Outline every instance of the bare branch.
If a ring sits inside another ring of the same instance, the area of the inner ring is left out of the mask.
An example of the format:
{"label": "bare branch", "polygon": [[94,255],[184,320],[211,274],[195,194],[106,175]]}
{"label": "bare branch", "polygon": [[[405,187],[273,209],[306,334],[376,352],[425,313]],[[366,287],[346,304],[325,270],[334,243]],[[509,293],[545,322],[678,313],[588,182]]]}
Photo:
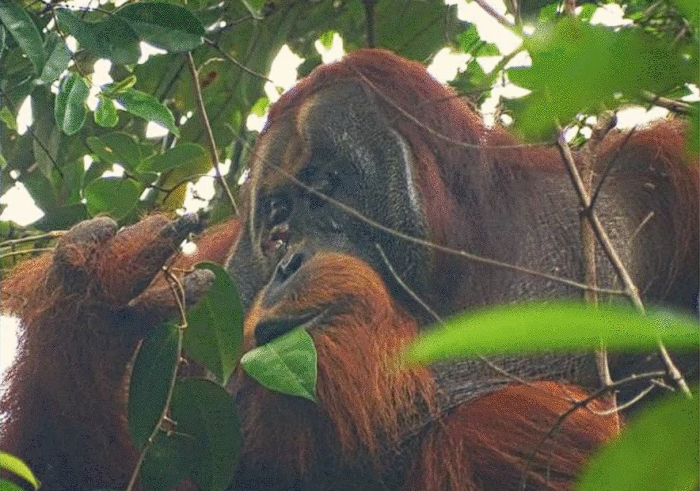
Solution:
{"label": "bare branch", "polygon": [[244,64],[239,61],[227,52],[222,49],[215,41],[205,38],[204,39],[205,43],[214,48],[223,56],[234,65],[242,70],[247,73],[267,82],[274,83],[271,79],[249,68]]}
{"label": "bare branch", "polygon": [[65,235],[66,231],[59,230],[55,231],[52,231],[44,234],[25,237],[17,239],[7,240],[0,242],[0,248],[13,247],[20,244],[38,241],[46,239],[54,239],[59,238]]}
{"label": "bare branch", "polygon": [[603,185],[614,166],[617,160],[637,129],[637,125],[634,125],[625,135],[623,140],[616,150],[616,152],[607,164],[597,184],[590,201],[589,207],[593,208],[595,205],[602,189]]}
{"label": "bare branch", "polygon": [[506,28],[510,30],[514,30],[514,24],[493,9],[493,7],[484,0],[472,0],[480,7],[493,18]]}
{"label": "bare branch", "polygon": [[[571,179],[584,214],[590,222],[597,239],[610,262],[618,277],[623,283],[625,294],[638,312],[644,316],[645,310],[638,290],[615,248],[591,205],[591,199],[586,190],[569,147],[565,140],[563,132],[560,127],[557,143],[563,161]],[[675,365],[663,343],[659,339],[658,344],[661,357],[667,369],[667,374],[688,397],[693,397],[680,371]]]}
{"label": "bare branch", "polygon": [[34,248],[30,249],[17,251],[13,251],[1,254],[0,255],[0,260],[5,259],[9,257],[24,255],[31,254],[38,252],[46,252],[53,251],[53,248]]}
{"label": "bare branch", "polygon": [[[614,113],[610,112],[600,116],[591,137],[581,151],[581,179],[584,192],[590,196],[594,173],[595,151],[598,144],[614,125],[615,119]],[[593,287],[597,286],[597,279],[596,252],[597,246],[595,233],[591,224],[586,215],[583,213],[579,215],[583,264],[584,263],[584,282]],[[595,354],[597,370],[602,386],[608,386],[613,382],[610,370],[607,349],[603,343]],[[586,290],[584,294],[584,300],[588,303],[597,307],[599,300],[597,294],[594,290]],[[574,15],[575,1],[567,1],[565,8],[570,10],[568,15]],[[617,406],[615,393],[611,393],[613,407]]]}
{"label": "bare branch", "polygon": [[631,407],[636,404],[649,394],[653,390],[659,386],[652,382],[649,386],[641,391],[634,397],[625,403],[621,405],[616,405],[609,410],[605,411],[596,411],[589,409],[597,415],[604,416],[619,413]]}
{"label": "bare branch", "polygon": [[234,215],[238,215],[238,209],[234,198],[227,184],[220,171],[218,153],[204,103],[201,88],[197,71],[191,52],[187,52],[186,56],[188,67],[190,71],[192,79],[192,85],[201,119],[205,131],[211,159],[216,175],[217,180],[226,194],[233,210]]}
{"label": "bare branch", "polygon": [[674,113],[679,114],[687,115],[691,113],[692,109],[691,105],[682,101],[661,96],[648,91],[643,91],[642,96],[646,101],[653,105],[664,108]]}

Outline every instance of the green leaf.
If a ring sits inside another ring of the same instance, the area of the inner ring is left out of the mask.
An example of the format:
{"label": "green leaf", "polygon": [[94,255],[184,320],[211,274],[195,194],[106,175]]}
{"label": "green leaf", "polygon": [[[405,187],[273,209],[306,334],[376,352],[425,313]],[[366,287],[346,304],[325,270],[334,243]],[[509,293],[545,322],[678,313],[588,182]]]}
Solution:
{"label": "green leaf", "polygon": [[285,394],[301,397],[316,403],[317,362],[317,354],[311,337],[304,328],[299,327],[283,335],[264,345],[257,347],[243,355],[241,359],[241,365],[245,372],[263,386],[271,390]]}
{"label": "green leaf", "polygon": [[131,171],[137,168],[141,159],[140,148],[134,137],[126,133],[120,132],[114,132],[97,137],[93,136],[86,138],[86,143],[96,158],[105,163],[114,164],[118,164]]}
{"label": "green leaf", "polygon": [[470,27],[460,33],[456,36],[456,40],[463,52],[471,54],[475,56],[496,56],[500,55],[500,51],[496,45],[482,41],[475,25],[470,25]]}
{"label": "green leaf", "polygon": [[469,27],[457,35],[456,39],[460,47],[464,53],[470,53],[481,41],[479,34],[475,25],[470,25]]}
{"label": "green leaf", "polygon": [[160,187],[170,191],[166,193],[159,193],[157,201],[161,208],[171,210],[181,207],[184,201],[187,187],[187,182],[200,175],[206,174],[212,167],[211,161],[206,151],[199,145],[192,143],[183,143],[167,151],[144,162],[139,169],[140,172],[162,172]]}
{"label": "green leaf", "polygon": [[602,341],[609,349],[643,350],[656,348],[658,340],[662,338],[667,347],[695,349],[700,342],[696,320],[666,311],[651,313],[645,318],[626,306],[602,306],[596,309],[580,303],[557,302],[544,304],[537,303],[503,306],[457,316],[447,322],[445,326],[435,328],[421,335],[404,353],[408,362],[429,363],[448,358],[500,353],[515,353],[596,349]]}
{"label": "green leaf", "polygon": [[619,438],[606,446],[588,463],[576,489],[582,491],[614,490],[619,491],[687,491],[698,489],[700,460],[698,455],[700,427],[699,422],[698,393],[694,392],[692,400],[680,393],[669,396],[640,412],[634,420],[629,423]]}
{"label": "green leaf", "polygon": [[[377,2],[375,9],[375,39],[378,47],[389,49],[406,58],[423,61],[432,55],[461,30],[465,24],[459,22],[456,15],[457,9],[455,5],[447,5],[443,2],[437,1],[403,0]],[[345,38],[348,28],[341,30],[341,35]]]}
{"label": "green leaf", "polygon": [[324,33],[319,37],[319,41],[324,48],[329,49],[332,47],[334,36],[337,32],[330,30],[332,31],[327,31]]}
{"label": "green leaf", "polygon": [[202,45],[205,32],[203,25],[188,9],[175,5],[164,3],[154,3],[145,2],[141,3],[129,4],[116,11],[115,15],[126,19],[138,34],[143,41],[172,53],[190,51]]}
{"label": "green leaf", "polygon": [[499,56],[501,53],[497,46],[493,44],[484,42],[478,45],[474,50],[474,55],[479,57],[486,56]]}
{"label": "green leaf", "polygon": [[515,117],[514,128],[526,137],[539,140],[546,139],[552,135],[557,121],[564,126],[579,112],[597,112],[603,107],[613,109],[620,104],[619,94],[635,99],[642,89],[661,94],[674,87],[697,81],[698,59],[697,49],[689,50],[682,43],[673,44],[671,40],[658,39],[637,28],[622,28],[618,30],[598,25],[593,26],[578,19],[566,17],[553,24],[540,24],[535,33],[523,42],[532,59],[532,67],[509,68],[508,75],[513,83],[533,91],[523,98],[507,102]]}
{"label": "green leaf", "polygon": [[92,23],[84,21],[70,10],[63,8],[57,8],[55,12],[59,25],[62,29],[74,36],[82,48],[90,51],[100,58],[106,58],[117,64],[134,64],[139,60],[140,56],[139,38],[127,21],[115,15],[109,15],[104,20]]}
{"label": "green leaf", "polygon": [[264,97],[259,98],[250,110],[251,114],[254,114],[260,117],[264,116],[270,106],[270,99],[266,96],[262,96]]}
{"label": "green leaf", "polygon": [[476,59],[472,59],[467,65],[466,70],[459,72],[453,80],[448,84],[460,93],[468,93],[477,89],[483,89],[485,92],[490,85],[489,78],[484,71]]}
{"label": "green leaf", "polygon": [[[581,6],[581,10],[578,16],[581,20],[590,21],[595,12],[598,8],[598,5],[595,3],[587,3]],[[559,4],[554,4],[557,5]]]}
{"label": "green leaf", "polygon": [[45,55],[41,36],[39,30],[26,10],[20,6],[16,4],[14,0],[4,0],[0,2],[0,21],[11,34],[23,52],[29,59],[33,66],[36,73],[41,73],[45,62]]}
{"label": "green leaf", "polygon": [[26,481],[32,485],[34,490],[39,489],[39,482],[29,467],[20,459],[6,452],[0,452],[0,468],[10,472]]}
{"label": "green leaf", "polygon": [[93,216],[104,214],[108,215],[117,220],[124,218],[137,204],[142,190],[142,186],[133,180],[119,177],[103,177],[94,180],[87,185],[84,191],[88,212]]}
{"label": "green leaf", "polygon": [[178,327],[167,321],[149,333],[139,349],[134,365],[129,388],[128,411],[128,420],[133,443],[139,449],[143,448],[159,422],[165,406],[172,376],[177,367],[180,354],[178,350]]}
{"label": "green leaf", "polygon": [[63,39],[55,32],[52,31],[48,34],[45,45],[45,51],[50,54],[45,64],[39,77],[36,81],[37,84],[50,84],[57,80],[68,67],[71,60],[71,54]]}
{"label": "green leaf", "polygon": [[15,115],[5,106],[0,107],[0,120],[5,123],[8,128],[16,131],[18,127],[17,122]]}
{"label": "green leaf", "polygon": [[[53,96],[46,85],[35,89],[31,98],[31,104],[34,121],[32,129],[33,137],[32,147],[34,158],[39,168],[44,175],[51,179],[54,171],[61,166],[61,156],[62,144],[65,136],[61,126],[57,122],[55,113],[56,107],[59,103],[59,95]],[[48,110],[52,105],[55,112]],[[82,109],[78,107],[78,112]]]}
{"label": "green leaf", "polygon": [[115,104],[112,100],[101,95],[100,94],[98,104],[94,114],[95,123],[101,126],[110,128],[114,127],[118,124],[119,118]]}
{"label": "green leaf", "polygon": [[207,269],[215,274],[214,284],[197,304],[188,311],[188,327],[185,331],[184,338],[185,352],[197,362],[202,364],[216,376],[217,380],[226,385],[239,359],[242,345],[244,315],[238,292],[228,273],[221,267],[213,263],[202,263],[197,266],[198,269]]}
{"label": "green leaf", "polygon": [[0,491],[25,491],[24,489],[16,484],[5,479],[0,479]]}
{"label": "green leaf", "polygon": [[231,484],[238,461],[241,439],[237,409],[233,399],[222,387],[211,381],[200,379],[190,379],[177,382],[172,402],[172,417],[177,423],[177,429],[194,437],[197,447],[194,457],[195,463],[191,477],[200,488],[207,491],[224,491]]}
{"label": "green leaf", "polygon": [[89,167],[85,172],[83,176],[83,180],[81,184],[81,189],[85,189],[90,183],[99,178],[107,171],[113,168],[113,164],[109,163],[105,163],[100,160],[94,160]]}
{"label": "green leaf", "polygon": [[196,458],[192,458],[197,452],[196,444],[193,437],[179,431],[168,434],[160,430],[155,438],[154,443],[147,451],[139,477],[148,491],[169,491],[179,485],[191,472],[196,462]]}
{"label": "green leaf", "polygon": [[265,0],[241,0],[244,6],[248,9],[250,13],[256,16],[259,16],[262,8],[265,3]]}
{"label": "green leaf", "polygon": [[109,97],[113,97],[131,88],[135,85],[137,81],[137,77],[134,75],[130,75],[120,81],[111,83],[103,87],[102,91],[105,96]]}
{"label": "green leaf", "polygon": [[673,4],[677,7],[679,11],[690,23],[696,30],[700,29],[700,3],[695,0],[671,0]]}
{"label": "green leaf", "polygon": [[210,164],[207,153],[203,147],[199,145],[185,142],[172,148],[163,153],[146,160],[140,165],[138,170],[142,172],[165,172],[176,169],[186,167],[200,172],[205,169],[208,170]]}
{"label": "green leaf", "polygon": [[70,136],[78,132],[82,128],[86,118],[87,110],[86,101],[89,94],[89,87],[83,78],[77,73],[72,73],[62,79],[59,87],[59,91],[56,97],[54,109],[54,113],[56,124],[62,129],[64,133]]}
{"label": "green leaf", "polygon": [[124,106],[125,110],[136,116],[159,124],[170,130],[174,135],[179,135],[179,131],[175,125],[175,120],[170,110],[151,95],[134,89],[128,89],[118,94],[116,98],[117,101]]}

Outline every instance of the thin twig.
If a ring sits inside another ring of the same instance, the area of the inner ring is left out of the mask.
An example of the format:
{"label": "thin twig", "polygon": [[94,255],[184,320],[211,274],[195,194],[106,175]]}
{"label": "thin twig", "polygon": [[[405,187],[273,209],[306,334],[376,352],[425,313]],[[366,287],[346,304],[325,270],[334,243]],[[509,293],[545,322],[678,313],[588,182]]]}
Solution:
{"label": "thin twig", "polygon": [[[616,119],[614,113],[610,112],[600,116],[590,138],[581,150],[581,180],[584,192],[590,196],[594,173],[594,166],[596,147],[613,127]],[[591,224],[584,212],[579,216],[583,264],[584,262],[584,281],[591,286],[597,286],[596,237]],[[602,343],[595,353],[596,367],[602,386],[609,386],[613,381],[611,376],[607,348]],[[584,294],[584,301],[597,308],[599,300],[596,292],[588,289]],[[565,9],[570,9],[567,15],[574,15],[575,1],[566,2]],[[612,406],[617,407],[616,394],[612,393]]]}
{"label": "thin twig", "polygon": [[172,369],[165,403],[158,421],[142,449],[125,491],[133,491],[136,487],[138,478],[147,453],[154,443],[160,430],[164,422],[169,420],[168,416],[176,383],[183,345],[184,335],[184,331],[187,326],[187,320],[185,310],[185,291],[179,279],[170,272],[167,268],[163,268],[163,272],[175,298],[181,318],[181,323],[178,327],[177,348],[177,356]]}
{"label": "thin twig", "polygon": [[[434,319],[437,324],[444,327],[445,323],[439,314],[433,309],[402,279],[389,260],[380,244],[375,243],[375,246],[378,250],[381,258],[389,270],[395,280],[404,291],[422,308]],[[542,389],[536,385],[516,375],[497,365],[482,354],[476,354],[476,357],[490,368],[501,375],[522,385],[534,388],[542,392],[549,394],[549,392]],[[568,402],[574,402],[573,398],[561,398]],[[556,397],[561,399],[560,395]]]}
{"label": "thin twig", "polygon": [[642,96],[645,100],[653,105],[664,108],[674,113],[678,114],[689,115],[692,111],[692,106],[686,102],[661,96],[648,91],[642,91]]}
{"label": "thin twig", "polygon": [[[39,146],[43,151],[51,162],[53,168],[57,171],[61,178],[65,178],[62,170],[46,146],[37,135],[33,128],[34,124],[27,126],[26,130],[33,139]],[[18,112],[16,107],[9,96],[7,96],[0,88],[0,94],[5,100],[5,102],[13,113],[17,113]]]}
{"label": "thin twig", "polygon": [[403,108],[392,99],[386,95],[372,82],[362,73],[351,64],[349,64],[350,67],[365,84],[391,107],[415,124],[417,126],[437,138],[460,147],[480,150],[487,149],[503,150],[512,149],[518,149],[547,146],[552,146],[552,142],[541,142],[535,143],[506,145],[490,146],[479,143],[470,143],[452,138],[426,125],[417,118]]}
{"label": "thin twig", "polygon": [[621,405],[616,405],[610,409],[605,411],[596,411],[589,408],[590,411],[599,416],[605,416],[621,412],[631,407],[640,401],[650,393],[654,389],[658,387],[656,384],[652,383],[649,386],[641,391],[634,397],[628,401]]}
{"label": "thin twig", "polygon": [[[386,226],[368,217],[350,206],[338,201],[303,182],[280,166],[269,162],[263,162],[267,166],[307,192],[334,206],[375,229],[386,233],[394,237],[423,246],[427,248],[469,260],[475,262],[505,269],[549,280],[579,289],[586,290],[592,287],[580,282],[508,263],[470,253],[464,250],[456,249],[438,244],[425,239],[418,238]],[[594,288],[599,293],[614,295],[624,295],[623,291],[614,289]]]}
{"label": "thin twig", "polygon": [[274,83],[274,81],[266,76],[255,71],[249,68],[235,58],[227,52],[222,49],[215,41],[205,38],[204,37],[204,42],[215,49],[229,61],[236,66],[245,72],[267,82]]}
{"label": "thin twig", "polygon": [[11,247],[21,244],[25,243],[38,241],[46,239],[54,239],[59,238],[65,235],[67,231],[60,230],[53,231],[43,234],[39,235],[35,235],[16,239],[7,240],[0,242],[0,248]]}
{"label": "thin twig", "polygon": [[630,236],[627,242],[630,244],[635,240],[638,235],[643,229],[651,220],[655,215],[655,211],[650,211],[642,221],[633,232]]}
{"label": "thin twig", "polygon": [[493,7],[484,0],[472,0],[487,13],[502,25],[508,29],[515,32],[514,28],[514,24],[512,23],[506,18],[494,10]]}
{"label": "thin twig", "polygon": [[[443,96],[432,98],[427,98],[411,107],[416,112],[426,105],[435,104],[445,101],[455,99],[460,99],[464,97],[467,97],[472,94],[481,94],[492,89],[495,85],[484,85],[465,91],[457,91],[447,96]],[[503,70],[507,64],[516,56],[524,50],[522,46],[503,57],[489,74],[496,74]],[[530,146],[552,146],[552,142],[545,142],[540,144],[523,144]],[[400,110],[395,104],[390,103],[395,109]],[[508,147],[497,147],[500,148],[510,148]]]}
{"label": "thin twig", "polygon": [[[622,282],[625,294],[638,312],[644,316],[645,310],[638,289],[631,277],[618,253],[594,210],[591,206],[591,199],[585,189],[570,149],[564,137],[563,131],[559,128],[557,143],[563,161],[571,179],[584,214],[590,222],[597,238],[617,276]],[[680,371],[675,365],[662,341],[659,339],[658,344],[659,352],[667,370],[667,374],[688,397],[693,397]]]}
{"label": "thin twig", "polygon": [[30,254],[38,252],[44,252],[53,251],[53,248],[34,248],[25,250],[17,251],[13,251],[1,254],[0,255],[0,260],[15,256],[24,255]]}
{"label": "thin twig", "polygon": [[[55,4],[51,10],[51,16],[57,33],[61,38],[66,45],[68,36],[66,34],[61,28],[60,24],[56,15]],[[85,75],[82,71],[79,63],[76,57],[76,53],[70,50],[70,56],[77,73],[83,78],[86,79]],[[83,16],[92,9],[87,8],[85,9],[77,9],[83,11]]]}
{"label": "thin twig", "polygon": [[590,403],[606,393],[617,389],[625,385],[642,380],[652,379],[662,377],[667,373],[663,371],[655,371],[637,375],[635,374],[600,388],[581,400],[573,401],[572,406],[559,415],[557,419],[538,443],[534,449],[527,462],[523,471],[520,486],[521,491],[525,491],[527,487],[527,476],[532,465],[539,452],[546,441],[551,438],[569,416],[578,410],[585,407]]}
{"label": "thin twig", "polygon": [[218,154],[215,142],[203,99],[198,73],[191,52],[187,52],[186,57],[192,80],[192,85],[200,116],[203,127],[204,127],[210,155],[215,172],[217,180],[227,196],[233,210],[234,215],[238,215],[238,209],[234,198],[220,170]]}
{"label": "thin twig", "polygon": [[566,142],[563,130],[559,129],[559,134],[556,142],[566,169],[571,179],[583,213],[590,222],[597,238],[617,275],[623,283],[625,294],[640,313],[644,313],[645,310],[638,292],[637,288],[619,256],[596,214],[590,205],[591,201],[580,175],[570,148]]}
{"label": "thin twig", "polygon": [[626,146],[637,129],[637,125],[635,125],[626,133],[621,143],[617,148],[615,153],[609,161],[600,177],[592,196],[589,206],[591,208],[595,207],[595,205],[602,189],[603,185],[614,166],[617,160],[622,153],[622,151]]}

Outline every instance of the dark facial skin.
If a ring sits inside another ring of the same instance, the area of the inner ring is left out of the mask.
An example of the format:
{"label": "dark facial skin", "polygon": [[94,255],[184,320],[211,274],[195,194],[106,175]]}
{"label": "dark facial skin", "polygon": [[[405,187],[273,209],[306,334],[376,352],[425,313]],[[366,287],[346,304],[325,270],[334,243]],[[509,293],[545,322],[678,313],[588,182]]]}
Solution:
{"label": "dark facial skin", "polygon": [[421,199],[416,190],[413,173],[414,160],[407,142],[387,124],[374,99],[355,82],[344,81],[324,89],[305,103],[294,117],[283,115],[274,121],[258,142],[248,184],[244,226],[239,240],[226,267],[238,284],[247,309],[260,289],[265,288],[265,302],[271,304],[292,276],[319,252],[342,252],[356,256],[373,266],[391,288],[397,289],[395,280],[381,257],[377,243],[395,270],[401,272],[403,281],[420,291],[425,281],[430,260],[429,252],[416,245],[400,241],[324,199],[328,197],[387,227],[415,237],[427,238],[427,232]]}

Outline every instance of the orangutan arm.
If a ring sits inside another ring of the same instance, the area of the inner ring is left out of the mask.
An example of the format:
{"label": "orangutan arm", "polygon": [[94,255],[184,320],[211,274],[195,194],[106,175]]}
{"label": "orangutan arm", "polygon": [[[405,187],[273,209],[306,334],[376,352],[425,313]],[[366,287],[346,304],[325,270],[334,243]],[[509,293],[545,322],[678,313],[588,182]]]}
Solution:
{"label": "orangutan arm", "polygon": [[[153,327],[176,311],[175,297],[164,281],[153,281],[187,236],[201,227],[195,216],[186,216],[173,222],[162,216],[152,216],[118,232],[116,223],[108,218],[96,218],[76,225],[59,242],[53,253],[23,263],[2,283],[3,313],[18,316],[23,326],[16,363],[10,369],[2,409],[6,419],[2,436],[2,448],[27,461],[48,490],[75,490],[124,487],[133,466],[134,454],[126,429],[125,414],[127,367],[140,340]],[[232,238],[220,231],[213,240],[219,247],[205,241],[196,257],[189,257],[182,263],[193,263],[203,259],[223,260],[231,242],[223,245],[222,240]],[[183,279],[187,300],[194,300],[206,291],[211,280],[209,271],[198,271]]]}

